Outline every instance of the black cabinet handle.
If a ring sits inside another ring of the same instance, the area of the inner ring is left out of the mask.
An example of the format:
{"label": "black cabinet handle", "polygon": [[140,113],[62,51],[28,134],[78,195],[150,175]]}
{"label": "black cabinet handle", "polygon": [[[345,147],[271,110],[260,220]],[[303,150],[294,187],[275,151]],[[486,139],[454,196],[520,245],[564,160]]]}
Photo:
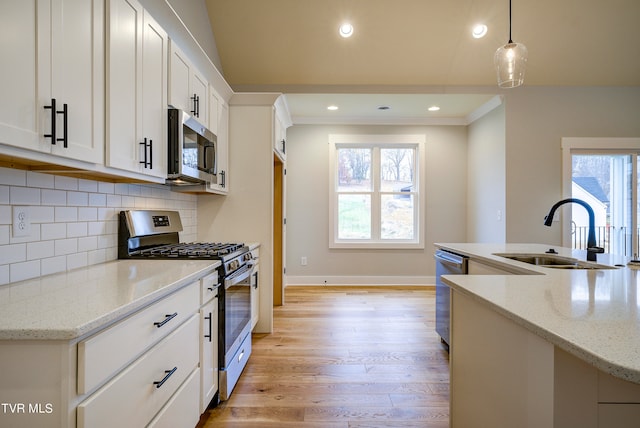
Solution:
{"label": "black cabinet handle", "polygon": [[166,314],[164,320],[160,322],[154,322],[154,325],[158,328],[162,327],[163,326],[168,322],[177,316],[178,314],[179,313],[175,312],[172,314]]}
{"label": "black cabinet handle", "polygon": [[286,154],[286,140],[284,139],[281,140],[282,146],[282,153],[285,154]]}
{"label": "black cabinet handle", "polygon": [[205,319],[209,321],[208,323],[209,325],[209,332],[206,336],[205,334],[204,337],[209,339],[209,342],[213,341],[212,340],[212,314],[213,313],[209,312],[209,315],[204,318]]}
{"label": "black cabinet handle", "polygon": [[146,168],[153,168],[152,165],[152,140],[149,140],[148,144],[147,142],[147,138],[145,137],[143,142],[138,143],[142,146],[143,146],[144,154],[144,159],[138,163],[145,165],[143,166]]}
{"label": "black cabinet handle", "polygon": [[222,188],[226,187],[226,172],[224,171],[220,171],[221,177],[221,186]]}
{"label": "black cabinet handle", "polygon": [[56,99],[52,97],[51,101],[51,105],[49,106],[44,106],[44,109],[51,109],[51,133],[49,134],[44,134],[45,139],[46,138],[51,138],[51,144],[55,145],[57,140],[56,137],[56,116],[57,112],[56,107]]}
{"label": "black cabinet handle", "polygon": [[67,117],[68,119],[68,106],[65,102],[63,105],[63,110],[61,111],[57,111],[58,114],[63,114],[63,131],[64,133],[63,138],[58,138],[57,141],[62,141],[63,143],[63,147],[66,148],[68,147],[68,140],[67,136],[68,126],[67,127],[68,122]]}
{"label": "black cabinet handle", "polygon": [[144,165],[145,168],[147,168],[147,138],[144,138],[144,141],[139,143],[143,148],[144,154],[143,160],[141,161],[139,161],[139,163]]}
{"label": "black cabinet handle", "polygon": [[165,373],[166,374],[162,380],[158,381],[154,381],[153,384],[156,385],[156,388],[160,388],[169,378],[171,376],[177,371],[177,366],[170,370],[166,370]]}
{"label": "black cabinet handle", "polygon": [[193,101],[193,110],[191,110],[191,112],[195,117],[199,117],[199,97],[195,92],[192,98],[191,96],[191,100]]}

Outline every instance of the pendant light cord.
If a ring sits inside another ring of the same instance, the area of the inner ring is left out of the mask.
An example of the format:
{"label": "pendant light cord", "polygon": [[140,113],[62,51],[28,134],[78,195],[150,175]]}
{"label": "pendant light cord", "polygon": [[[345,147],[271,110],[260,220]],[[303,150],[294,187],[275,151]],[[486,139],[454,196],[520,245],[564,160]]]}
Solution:
{"label": "pendant light cord", "polygon": [[509,42],[508,42],[509,44],[513,43],[512,40],[511,28],[512,26],[511,22],[512,20],[512,11],[511,0],[509,0]]}

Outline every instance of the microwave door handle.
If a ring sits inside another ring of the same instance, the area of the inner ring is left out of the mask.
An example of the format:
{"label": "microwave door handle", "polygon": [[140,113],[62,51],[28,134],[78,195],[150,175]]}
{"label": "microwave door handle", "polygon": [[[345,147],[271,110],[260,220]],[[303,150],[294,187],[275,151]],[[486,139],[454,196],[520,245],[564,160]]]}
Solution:
{"label": "microwave door handle", "polygon": [[211,148],[210,146],[206,145],[204,147],[203,158],[204,156],[203,163],[203,167],[205,171],[208,171],[207,160],[207,150]]}

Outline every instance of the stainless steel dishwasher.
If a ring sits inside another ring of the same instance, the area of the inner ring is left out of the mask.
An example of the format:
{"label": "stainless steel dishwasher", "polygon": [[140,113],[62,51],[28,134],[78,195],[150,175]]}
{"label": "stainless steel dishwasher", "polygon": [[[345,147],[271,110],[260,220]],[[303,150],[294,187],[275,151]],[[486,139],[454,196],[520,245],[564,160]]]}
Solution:
{"label": "stainless steel dishwasher", "polygon": [[441,275],[464,274],[468,274],[468,257],[440,249],[435,252],[434,256],[436,263],[436,331],[440,336],[442,341],[449,350],[450,334],[450,287],[441,281]]}

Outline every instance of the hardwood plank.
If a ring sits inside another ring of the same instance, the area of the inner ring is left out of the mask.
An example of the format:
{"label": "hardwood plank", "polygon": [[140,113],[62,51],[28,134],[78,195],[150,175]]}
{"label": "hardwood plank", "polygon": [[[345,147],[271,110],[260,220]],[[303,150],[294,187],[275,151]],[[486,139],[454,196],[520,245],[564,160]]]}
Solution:
{"label": "hardwood plank", "polygon": [[233,428],[374,428],[378,427],[411,428],[448,427],[449,374],[448,356],[435,332],[435,293],[432,287],[377,287],[290,287],[286,288],[286,306],[274,307],[274,334],[253,334],[252,355],[230,399],[202,415],[198,428],[228,427]]}

